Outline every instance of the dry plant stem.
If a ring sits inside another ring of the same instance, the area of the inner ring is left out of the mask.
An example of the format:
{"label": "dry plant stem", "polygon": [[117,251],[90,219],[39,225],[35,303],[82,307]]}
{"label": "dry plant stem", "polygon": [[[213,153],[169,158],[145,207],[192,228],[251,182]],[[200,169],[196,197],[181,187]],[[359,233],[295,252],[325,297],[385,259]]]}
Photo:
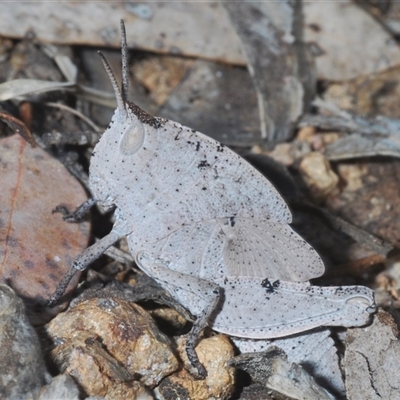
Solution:
{"label": "dry plant stem", "polygon": [[50,107],[57,108],[68,111],[69,112],[78,117],[88,124],[95,132],[100,132],[100,130],[98,126],[92,121],[87,117],[80,112],[70,107],[60,103],[50,102],[46,102],[45,105]]}
{"label": "dry plant stem", "polygon": [[388,242],[366,231],[362,228],[358,227],[322,208],[309,203],[303,203],[297,202],[292,204],[292,206],[302,208],[306,207],[322,214],[331,225],[333,229],[340,231],[349,236],[361,245],[363,245],[380,255],[386,256],[389,252],[395,248],[395,246]]}
{"label": "dry plant stem", "polygon": [[27,141],[32,147],[36,147],[36,143],[34,138],[31,132],[28,127],[24,124],[24,122],[14,117],[8,113],[4,112],[3,113],[1,107],[0,110],[0,120],[7,124],[13,131],[17,133]]}
{"label": "dry plant stem", "polygon": [[339,230],[343,232],[348,235],[360,244],[366,246],[380,255],[386,256],[389,252],[389,251],[393,250],[394,246],[387,242],[379,238],[374,235],[369,233],[363,229],[356,226],[346,221],[339,217],[333,215],[325,210],[321,209],[322,213],[329,221],[332,225],[334,229]]}
{"label": "dry plant stem", "polygon": [[342,116],[334,115],[336,116],[314,115],[306,114],[299,124],[300,127],[309,126],[314,126],[320,129],[332,131],[349,132],[356,132],[365,135],[379,135],[388,136],[392,135],[396,136],[400,125],[400,120],[397,120],[383,117],[372,119],[368,119],[357,116],[353,116],[349,119]]}

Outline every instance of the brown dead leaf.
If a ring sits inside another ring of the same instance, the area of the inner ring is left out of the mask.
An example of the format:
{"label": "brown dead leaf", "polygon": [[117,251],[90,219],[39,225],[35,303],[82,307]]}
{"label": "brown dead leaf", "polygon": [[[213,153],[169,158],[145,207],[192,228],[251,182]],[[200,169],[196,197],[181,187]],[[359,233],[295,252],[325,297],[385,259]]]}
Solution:
{"label": "brown dead leaf", "polygon": [[[25,300],[27,307],[32,306],[38,301],[47,299],[54,291],[57,284],[68,270],[74,258],[88,245],[88,224],[66,224],[60,214],[52,214],[52,208],[61,203],[73,208],[86,200],[85,192],[80,185],[58,161],[39,148],[32,149],[18,134],[0,141],[0,171],[2,186],[0,193],[0,202],[2,206],[0,210],[0,281],[8,284]],[[59,312],[59,307],[43,311],[34,318],[34,323],[40,323]],[[77,283],[79,275],[73,279],[69,287],[68,293]]]}

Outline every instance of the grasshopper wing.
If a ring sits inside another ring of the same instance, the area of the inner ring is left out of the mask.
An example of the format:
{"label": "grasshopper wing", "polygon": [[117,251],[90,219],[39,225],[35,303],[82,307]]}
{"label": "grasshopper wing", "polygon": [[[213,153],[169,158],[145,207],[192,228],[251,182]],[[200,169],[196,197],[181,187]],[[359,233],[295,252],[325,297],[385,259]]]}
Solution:
{"label": "grasshopper wing", "polygon": [[242,276],[275,279],[297,282],[304,282],[322,275],[324,271],[324,266],[321,259],[313,248],[287,225],[268,221],[257,222],[247,218],[225,218],[211,220],[184,226],[172,233],[162,240],[141,246],[135,235],[129,235],[128,240],[132,249],[141,248],[154,254],[155,257],[167,261],[172,270],[212,281],[226,277],[238,278]]}
{"label": "grasshopper wing", "polygon": [[322,261],[317,252],[288,225],[269,221],[256,221],[244,218],[236,218],[233,226],[227,226],[223,258],[226,275],[234,277],[245,276],[250,276],[273,279],[280,279],[285,281],[304,282],[322,275],[325,269]]}
{"label": "grasshopper wing", "polygon": [[318,287],[303,283],[286,282],[277,280],[273,281],[242,277],[238,279],[225,279],[217,283],[224,288],[225,297],[214,312],[210,326],[217,331],[239,337],[258,339],[265,339],[282,337],[306,331],[320,326],[339,326],[350,327],[366,325],[369,321],[371,313],[375,311],[375,305],[373,291],[363,286],[333,287]]}

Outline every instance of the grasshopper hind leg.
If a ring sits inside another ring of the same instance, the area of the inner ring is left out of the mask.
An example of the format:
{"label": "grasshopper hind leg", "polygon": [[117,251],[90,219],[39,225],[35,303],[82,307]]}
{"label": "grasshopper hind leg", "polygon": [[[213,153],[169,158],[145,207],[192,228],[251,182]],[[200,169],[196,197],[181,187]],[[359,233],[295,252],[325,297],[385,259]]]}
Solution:
{"label": "grasshopper hind leg", "polygon": [[211,316],[217,308],[221,299],[222,289],[216,284],[198,277],[182,273],[169,268],[168,263],[155,257],[151,254],[147,252],[142,251],[137,254],[136,261],[139,267],[148,275],[154,279],[180,303],[185,305],[191,313],[197,317],[190,332],[186,344],[186,351],[191,364],[197,372],[193,374],[198,379],[203,379],[207,376],[207,372],[203,365],[199,361],[195,348],[201,333],[207,325]]}

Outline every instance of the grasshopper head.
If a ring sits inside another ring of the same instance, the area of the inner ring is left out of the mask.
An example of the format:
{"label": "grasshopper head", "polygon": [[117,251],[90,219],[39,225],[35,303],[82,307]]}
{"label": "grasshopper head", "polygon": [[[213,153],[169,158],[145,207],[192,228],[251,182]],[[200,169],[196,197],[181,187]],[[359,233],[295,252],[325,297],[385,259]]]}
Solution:
{"label": "grasshopper head", "polygon": [[121,178],[131,171],[125,167],[129,162],[128,158],[136,153],[143,147],[146,131],[146,124],[157,129],[160,124],[159,119],[148,114],[137,106],[127,100],[129,85],[128,60],[128,52],[124,22],[121,19],[121,41],[122,63],[122,84],[120,88],[110,67],[103,54],[99,53],[112,85],[117,103],[117,107],[112,118],[111,122],[94,149],[90,164],[89,186],[94,197],[101,206],[106,209],[111,208],[115,203],[115,199],[122,187]]}

